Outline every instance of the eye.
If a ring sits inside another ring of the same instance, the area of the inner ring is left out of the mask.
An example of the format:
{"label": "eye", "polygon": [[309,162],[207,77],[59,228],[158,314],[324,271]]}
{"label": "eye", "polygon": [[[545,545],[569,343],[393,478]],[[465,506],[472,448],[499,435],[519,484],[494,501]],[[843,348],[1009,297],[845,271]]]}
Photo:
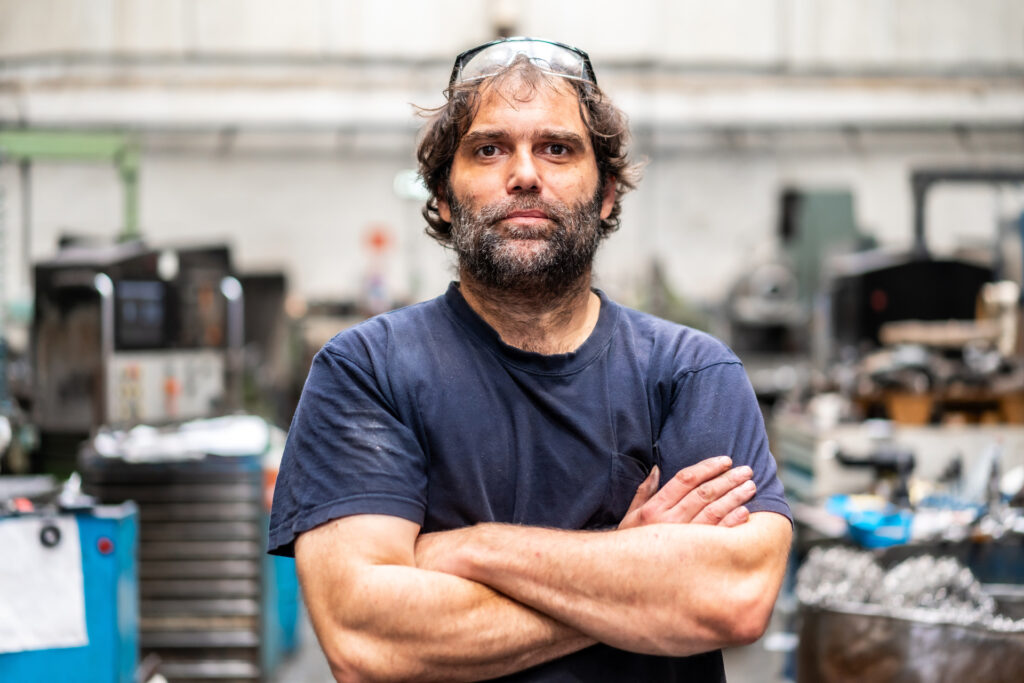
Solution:
{"label": "eye", "polygon": [[562,156],[566,155],[570,152],[570,148],[566,145],[559,143],[553,143],[547,146],[548,153],[555,156]]}
{"label": "eye", "polygon": [[477,149],[477,155],[485,157],[490,157],[494,156],[498,154],[499,150],[497,146],[488,144],[489,145],[484,145]]}

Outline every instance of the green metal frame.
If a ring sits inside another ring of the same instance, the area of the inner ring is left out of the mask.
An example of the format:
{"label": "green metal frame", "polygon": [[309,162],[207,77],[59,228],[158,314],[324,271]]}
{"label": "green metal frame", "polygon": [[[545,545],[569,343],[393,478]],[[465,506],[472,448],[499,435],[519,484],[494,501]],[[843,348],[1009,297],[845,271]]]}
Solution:
{"label": "green metal frame", "polygon": [[131,136],[117,133],[36,130],[31,129],[0,129],[0,163],[10,160],[29,165],[32,161],[66,161],[111,162],[116,166],[124,188],[124,221],[120,239],[126,240],[139,238],[138,210],[139,149],[137,141]]}

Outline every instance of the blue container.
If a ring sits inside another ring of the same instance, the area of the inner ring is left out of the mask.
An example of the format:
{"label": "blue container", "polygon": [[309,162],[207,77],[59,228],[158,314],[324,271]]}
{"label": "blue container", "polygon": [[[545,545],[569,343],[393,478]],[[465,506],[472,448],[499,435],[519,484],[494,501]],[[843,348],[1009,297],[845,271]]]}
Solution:
{"label": "blue container", "polygon": [[904,510],[888,513],[875,510],[865,510],[857,512],[853,512],[848,515],[847,520],[850,535],[854,541],[864,548],[883,548],[907,543],[910,539],[913,514]]}
{"label": "blue container", "polygon": [[846,521],[850,538],[861,547],[872,549],[904,544],[910,541],[913,516],[911,511],[900,509],[890,504],[875,505],[852,496],[840,494],[829,497],[825,503],[826,511],[842,518]]}
{"label": "blue container", "polygon": [[81,549],[86,625],[88,640],[87,646],[38,650],[0,654],[0,681],[7,683],[39,683],[55,681],[74,681],[82,683],[133,683],[138,660],[137,509],[133,502],[112,506],[98,506],[76,514]]}

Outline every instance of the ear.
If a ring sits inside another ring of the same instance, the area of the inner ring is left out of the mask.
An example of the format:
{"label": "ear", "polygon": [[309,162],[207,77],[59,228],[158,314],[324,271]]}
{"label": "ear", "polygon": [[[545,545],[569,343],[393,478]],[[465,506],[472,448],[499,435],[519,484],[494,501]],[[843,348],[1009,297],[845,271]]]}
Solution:
{"label": "ear", "polygon": [[614,179],[610,179],[606,181],[604,188],[600,215],[603,220],[608,218],[612,211],[616,197],[616,183]]}
{"label": "ear", "polygon": [[437,194],[437,203],[438,213],[441,219],[447,223],[451,223],[451,212],[449,204],[446,199],[446,196],[443,190],[439,190]]}

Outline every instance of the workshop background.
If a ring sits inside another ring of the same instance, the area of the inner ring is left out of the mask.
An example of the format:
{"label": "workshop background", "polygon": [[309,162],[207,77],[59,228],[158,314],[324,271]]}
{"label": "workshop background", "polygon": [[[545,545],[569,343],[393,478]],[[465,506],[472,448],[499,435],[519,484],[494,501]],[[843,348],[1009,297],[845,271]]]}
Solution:
{"label": "workshop background", "polygon": [[377,312],[438,295],[453,276],[452,257],[425,235],[414,153],[421,108],[439,106],[455,54],[501,35],[547,36],[588,50],[602,87],[630,116],[634,156],[646,160],[645,179],[624,201],[622,226],[599,251],[596,284],[619,301],[720,335],[740,353],[758,395],[797,524],[788,579],[766,638],[725,658],[731,681],[1017,681],[1024,666],[1024,365],[1020,319],[1024,254],[1024,5],[1016,0],[635,0],[629,4],[604,0],[391,0],[0,0],[0,539],[10,546],[0,559],[0,680],[326,681],[329,674],[302,613],[292,562],[263,556],[267,501],[290,416],[314,351],[337,331]]}

